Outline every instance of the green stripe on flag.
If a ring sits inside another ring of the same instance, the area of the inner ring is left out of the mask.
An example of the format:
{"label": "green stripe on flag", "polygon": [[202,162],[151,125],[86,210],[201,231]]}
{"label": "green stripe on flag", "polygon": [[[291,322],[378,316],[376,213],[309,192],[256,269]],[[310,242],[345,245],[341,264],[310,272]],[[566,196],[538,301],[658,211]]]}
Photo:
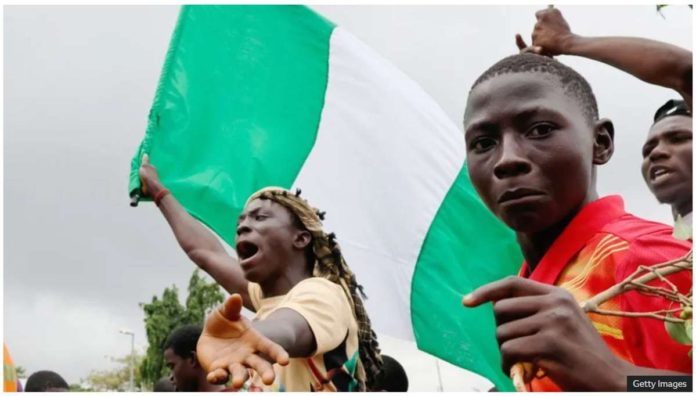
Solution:
{"label": "green stripe on flag", "polygon": [[469,179],[467,169],[464,165],[433,221],[422,247],[412,280],[411,301],[412,322],[418,347],[456,365],[477,373],[489,379],[502,391],[514,391],[509,379],[500,368],[500,355],[495,335],[495,321],[490,303],[478,308],[464,308],[461,303],[462,296],[481,285],[508,275],[516,274],[522,262],[522,256],[511,230],[494,217],[480,200]]}
{"label": "green stripe on flag", "polygon": [[328,74],[329,39],[335,25],[307,8],[300,6],[184,6],[174,32],[150,115],[146,135],[131,164],[130,192],[140,188],[138,173],[142,153],[149,153],[151,162],[157,167],[161,180],[191,214],[200,219],[230,243],[234,241],[236,219],[249,195],[259,188],[270,185],[290,187],[314,144],[323,106]]}
{"label": "green stripe on flag", "polygon": [[[368,302],[375,323],[399,323],[399,334],[409,334],[412,322],[419,348],[491,379],[502,391],[511,389],[509,382],[499,368],[499,353],[494,336],[495,326],[490,306],[470,310],[461,307],[461,296],[480,284],[514,273],[522,259],[511,232],[490,214],[471,187],[465,167],[457,173],[464,150],[452,150],[462,137],[434,101],[404,75],[358,41],[304,6],[183,6],[167,55],[149,118],[146,135],[132,161],[129,192],[139,190],[138,170],[142,154],[148,152],[164,183],[192,215],[198,218],[229,243],[234,242],[236,219],[250,193],[269,185],[303,187],[324,210],[332,208],[330,224],[340,236],[346,257],[358,258],[351,263],[359,279],[373,283],[367,294],[383,293],[382,297]],[[407,291],[411,285],[411,311],[409,317]],[[379,193],[387,187],[394,195]],[[395,204],[404,195],[412,198]],[[328,85],[331,52],[331,81]]]}

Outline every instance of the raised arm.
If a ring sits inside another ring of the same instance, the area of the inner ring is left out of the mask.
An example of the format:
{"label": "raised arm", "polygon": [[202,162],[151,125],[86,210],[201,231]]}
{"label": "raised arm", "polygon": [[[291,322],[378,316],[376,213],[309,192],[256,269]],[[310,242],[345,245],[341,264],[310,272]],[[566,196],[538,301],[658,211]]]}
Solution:
{"label": "raised arm", "polygon": [[170,226],[181,248],[196,265],[210,275],[219,284],[230,293],[237,293],[241,295],[245,303],[245,307],[253,311],[248,294],[248,283],[236,259],[228,254],[216,236],[188,213],[175,198],[171,193],[165,192],[165,188],[159,179],[157,172],[154,166],[150,164],[147,154],[144,154],[139,172],[143,187],[143,193],[151,197],[159,199],[159,208]]}
{"label": "raised arm", "polygon": [[585,37],[572,33],[569,26],[557,8],[547,8],[536,13],[537,20],[532,35],[532,47],[527,47],[521,37],[517,36],[518,48],[548,56],[563,55],[581,56],[611,65],[649,83],[673,89],[680,94],[691,109],[692,103],[692,52],[667,43],[636,37]]}

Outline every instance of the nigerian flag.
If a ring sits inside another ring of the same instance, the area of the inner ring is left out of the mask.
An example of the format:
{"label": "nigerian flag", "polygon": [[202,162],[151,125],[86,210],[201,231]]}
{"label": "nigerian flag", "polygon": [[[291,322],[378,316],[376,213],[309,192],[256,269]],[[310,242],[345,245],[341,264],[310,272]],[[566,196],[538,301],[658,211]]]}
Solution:
{"label": "nigerian flag", "polygon": [[182,9],[169,48],[149,118],[147,132],[131,163],[130,193],[139,190],[138,170],[142,154],[147,152],[165,184],[189,212],[234,246],[236,219],[250,193],[266,186],[299,187],[310,203],[326,212],[325,229],[335,232],[347,260],[369,297],[365,302],[376,331],[416,342],[420,349],[487,377],[502,390],[512,389],[501,369],[491,305],[474,309],[462,308],[461,296],[482,284],[516,272],[522,260],[512,232],[501,224],[480,201],[467,176],[463,135],[439,106],[411,79],[346,31],[303,6],[187,6]]}

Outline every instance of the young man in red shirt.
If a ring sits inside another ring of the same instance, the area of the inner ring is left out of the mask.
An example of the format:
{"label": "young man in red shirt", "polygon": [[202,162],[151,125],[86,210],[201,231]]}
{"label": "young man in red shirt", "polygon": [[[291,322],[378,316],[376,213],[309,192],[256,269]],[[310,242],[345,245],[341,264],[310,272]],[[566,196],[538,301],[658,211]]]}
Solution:
{"label": "young man in red shirt", "polygon": [[[595,97],[587,81],[575,71],[548,57],[532,54],[520,54],[503,59],[485,72],[475,83],[469,95],[464,121],[468,168],[473,184],[489,209],[515,231],[525,259],[520,275],[482,286],[465,297],[464,304],[470,307],[493,301],[497,324],[496,336],[499,341],[505,373],[517,362],[533,362],[546,376],[532,379],[531,390],[605,391],[627,389],[627,375],[653,375],[692,372],[688,348],[671,339],[660,321],[649,318],[628,318],[584,313],[578,303],[620,282],[641,265],[654,265],[684,256],[691,244],[673,239],[671,227],[638,218],[624,211],[620,196],[599,198],[596,189],[596,166],[608,162],[613,152],[613,124],[607,119],[599,119]],[[665,299],[629,292],[608,300],[601,308],[628,311],[655,311],[669,306]],[[684,294],[692,287],[691,272],[684,271],[669,278]]]}

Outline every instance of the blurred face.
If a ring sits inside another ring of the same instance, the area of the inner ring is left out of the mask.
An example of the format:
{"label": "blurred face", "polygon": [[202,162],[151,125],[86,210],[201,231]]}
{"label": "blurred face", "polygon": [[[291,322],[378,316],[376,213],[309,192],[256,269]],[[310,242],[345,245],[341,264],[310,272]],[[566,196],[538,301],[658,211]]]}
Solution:
{"label": "blurred face", "polygon": [[672,205],[680,214],[684,215],[691,212],[692,192],[692,117],[679,115],[664,118],[653,125],[650,130],[642,151],[643,159],[641,170],[644,178],[651,192],[655,195],[659,202]]}
{"label": "blurred face", "polygon": [[593,127],[589,126],[578,102],[566,94],[555,76],[538,73],[510,73],[494,77],[478,85],[471,93],[468,100],[465,123],[465,134],[468,170],[472,181],[480,196],[492,212],[514,230],[525,233],[543,231],[575,213],[589,198],[593,192]]}
{"label": "blurred face", "polygon": [[241,267],[245,274],[246,279],[253,282],[260,283],[272,279],[282,273],[292,254],[303,254],[303,249],[297,249],[294,243],[298,233],[303,232],[294,226],[292,215],[284,206],[267,199],[255,199],[248,204],[239,217],[237,232],[236,248]]}
{"label": "blurred face", "polygon": [[164,351],[164,358],[166,366],[170,369],[171,375],[171,379],[177,391],[182,392],[194,392],[198,390],[198,375],[199,373],[196,361],[194,357],[185,358],[181,357],[174,352],[172,348],[169,348]]}

